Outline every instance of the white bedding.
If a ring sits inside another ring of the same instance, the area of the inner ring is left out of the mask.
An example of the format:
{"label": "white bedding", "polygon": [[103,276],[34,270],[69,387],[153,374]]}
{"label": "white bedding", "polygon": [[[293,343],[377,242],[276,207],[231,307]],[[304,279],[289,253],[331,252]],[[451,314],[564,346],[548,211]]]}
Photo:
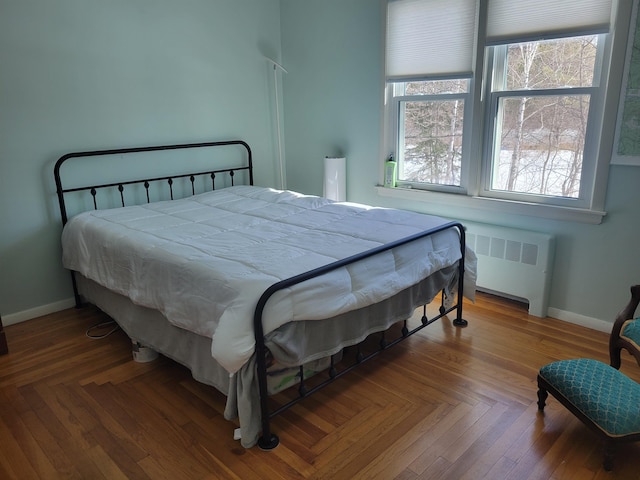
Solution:
{"label": "white bedding", "polygon": [[[445,219],[400,210],[377,208],[351,203],[336,203],[323,198],[250,186],[237,186],[178,200],[107,210],[85,212],[71,219],[63,231],[63,265],[112,290],[129,297],[134,303],[158,310],[175,326],[212,338],[212,355],[230,374],[238,371],[254,352],[253,315],[259,297],[273,283],[334,261],[445,223]],[[388,298],[442,268],[453,264],[461,257],[457,229],[451,229],[336,271],[274,295],[265,308],[263,323],[266,334],[291,320],[313,320],[327,318]]]}

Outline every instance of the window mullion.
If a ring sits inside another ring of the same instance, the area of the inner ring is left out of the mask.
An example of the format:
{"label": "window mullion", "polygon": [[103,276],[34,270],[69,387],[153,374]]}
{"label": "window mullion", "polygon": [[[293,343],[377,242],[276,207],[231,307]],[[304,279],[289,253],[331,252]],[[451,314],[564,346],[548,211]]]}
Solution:
{"label": "window mullion", "polygon": [[395,97],[395,100],[399,101],[424,102],[432,101],[453,100],[467,100],[469,94],[465,93],[446,93],[448,94],[426,95],[408,95]]}
{"label": "window mullion", "polygon": [[477,196],[481,189],[484,151],[483,153],[486,119],[484,110],[491,87],[487,73],[490,60],[486,46],[487,34],[487,20],[489,0],[478,0],[476,4],[477,10],[476,38],[474,56],[474,74],[470,82],[470,100],[467,111],[465,111],[461,184],[467,191],[468,195]]}
{"label": "window mullion", "polygon": [[597,93],[598,89],[595,87],[568,87],[566,88],[544,89],[497,91],[492,93],[499,98],[506,97],[520,97],[569,96],[588,95],[592,96]]}

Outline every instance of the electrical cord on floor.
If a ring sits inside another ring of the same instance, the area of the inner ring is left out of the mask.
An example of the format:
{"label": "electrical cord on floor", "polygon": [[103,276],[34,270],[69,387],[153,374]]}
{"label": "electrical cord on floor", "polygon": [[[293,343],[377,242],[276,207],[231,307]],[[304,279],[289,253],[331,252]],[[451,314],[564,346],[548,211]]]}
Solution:
{"label": "electrical cord on floor", "polygon": [[[103,321],[96,324],[88,328],[86,332],[86,336],[91,339],[101,339],[105,338],[110,335],[116,331],[120,328],[118,324],[113,320]],[[111,325],[115,325],[110,330],[104,333],[100,334],[95,334],[91,332],[97,329],[102,329]]]}

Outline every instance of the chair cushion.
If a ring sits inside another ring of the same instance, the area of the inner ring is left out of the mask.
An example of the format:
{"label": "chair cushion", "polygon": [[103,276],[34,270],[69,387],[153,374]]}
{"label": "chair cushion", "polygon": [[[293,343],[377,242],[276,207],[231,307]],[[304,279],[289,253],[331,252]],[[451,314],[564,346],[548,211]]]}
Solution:
{"label": "chair cushion", "polygon": [[573,405],[591,420],[609,436],[624,436],[640,432],[640,385],[611,366],[592,359],[574,359],[554,362],[540,368],[540,376],[558,391]]}
{"label": "chair cushion", "polygon": [[640,317],[632,320],[627,320],[623,325],[620,334],[620,336],[632,342],[640,349]]}

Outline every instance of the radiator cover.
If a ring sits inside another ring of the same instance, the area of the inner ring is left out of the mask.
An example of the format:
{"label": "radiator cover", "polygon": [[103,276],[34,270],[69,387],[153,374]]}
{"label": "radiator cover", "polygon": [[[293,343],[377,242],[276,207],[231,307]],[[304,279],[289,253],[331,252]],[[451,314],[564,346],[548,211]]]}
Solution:
{"label": "radiator cover", "polygon": [[478,289],[527,301],[529,305],[529,314],[540,317],[546,317],[548,306],[554,250],[554,238],[550,234],[483,224],[465,223],[467,245],[473,249],[478,259],[478,272],[477,283]]}

